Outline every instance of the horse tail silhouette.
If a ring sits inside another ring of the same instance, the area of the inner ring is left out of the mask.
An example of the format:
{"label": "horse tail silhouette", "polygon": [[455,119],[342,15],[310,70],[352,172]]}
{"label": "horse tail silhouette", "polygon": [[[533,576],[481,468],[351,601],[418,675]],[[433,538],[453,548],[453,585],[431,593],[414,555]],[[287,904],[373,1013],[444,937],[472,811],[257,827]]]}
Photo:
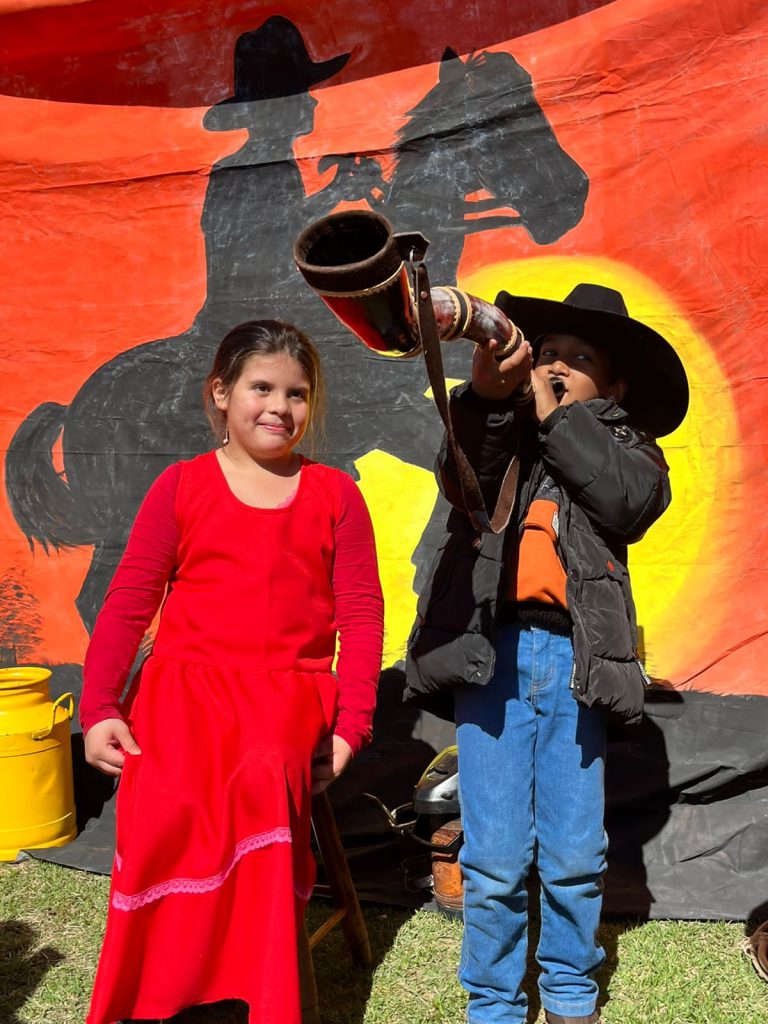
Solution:
{"label": "horse tail silhouette", "polygon": [[52,402],[40,405],[20,424],[11,441],[6,457],[6,489],[12,514],[31,546],[37,540],[47,552],[50,544],[55,549],[92,543],[96,540],[95,531],[85,522],[83,506],[77,501],[66,481],[53,466],[52,447],[61,431],[68,407]]}

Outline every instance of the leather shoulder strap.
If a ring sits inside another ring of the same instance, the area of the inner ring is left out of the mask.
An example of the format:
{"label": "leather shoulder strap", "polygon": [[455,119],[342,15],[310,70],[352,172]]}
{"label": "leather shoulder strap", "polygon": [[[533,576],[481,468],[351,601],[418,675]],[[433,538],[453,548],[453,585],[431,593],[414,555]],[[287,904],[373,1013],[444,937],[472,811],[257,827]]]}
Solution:
{"label": "leather shoulder strap", "polygon": [[476,475],[455,436],[451,419],[439,338],[431,299],[429,279],[426,267],[422,262],[414,265],[414,289],[417,315],[426,367],[436,404],[446,429],[447,440],[455,460],[466,513],[477,531],[485,533],[499,533],[508,525],[516,500],[519,466],[517,452],[512,458],[504,477],[494,511],[489,515]]}

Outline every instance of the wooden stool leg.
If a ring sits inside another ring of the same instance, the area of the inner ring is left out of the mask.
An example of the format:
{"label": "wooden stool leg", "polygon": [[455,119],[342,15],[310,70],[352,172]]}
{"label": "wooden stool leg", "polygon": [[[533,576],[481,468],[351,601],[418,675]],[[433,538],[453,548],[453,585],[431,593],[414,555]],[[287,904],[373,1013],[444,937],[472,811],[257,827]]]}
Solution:
{"label": "wooden stool leg", "polygon": [[356,963],[368,966],[372,965],[372,955],[366,926],[338,832],[331,804],[327,793],[323,791],[312,799],[312,821],[318,846],[322,859],[330,890],[337,907],[344,911],[340,923],[352,956]]}
{"label": "wooden stool leg", "polygon": [[302,1024],[320,1024],[319,1003],[308,933],[305,922],[300,931],[298,939],[298,952]]}

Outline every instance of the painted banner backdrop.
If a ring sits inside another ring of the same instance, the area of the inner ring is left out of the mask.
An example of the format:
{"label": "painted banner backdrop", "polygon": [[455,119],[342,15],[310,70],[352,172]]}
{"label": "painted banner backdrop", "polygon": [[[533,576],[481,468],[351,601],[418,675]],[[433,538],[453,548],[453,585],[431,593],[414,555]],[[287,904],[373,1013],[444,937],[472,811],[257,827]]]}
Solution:
{"label": "painted banner backdrop", "polygon": [[[327,460],[355,474],[373,512],[387,604],[385,678],[397,680],[417,593],[443,513],[430,467],[442,431],[421,363],[378,360],[347,335],[296,273],[290,253],[298,232],[319,215],[354,205],[379,210],[400,230],[419,229],[430,239],[430,276],[492,300],[498,289],[561,300],[578,281],[597,281],[621,290],[630,312],[670,339],[685,360],[691,384],[690,414],[663,446],[671,467],[674,504],[629,556],[647,669],[656,682],[643,728],[616,742],[611,797],[615,908],[672,916],[747,916],[768,898],[768,754],[768,515],[766,349],[768,7],[760,0],[569,0],[469,5],[453,0],[433,5],[376,0],[355,7],[335,0],[224,3],[193,0],[0,0],[0,219],[3,496],[0,505],[0,655],[4,661],[55,665],[62,687],[77,678],[90,630],[142,495],[166,464],[212,446],[198,398],[214,350],[228,326],[258,316],[278,316],[298,323],[320,342],[331,389]],[[471,348],[462,342],[445,351],[449,377],[465,378]],[[411,734],[429,739],[431,725],[419,722]]]}

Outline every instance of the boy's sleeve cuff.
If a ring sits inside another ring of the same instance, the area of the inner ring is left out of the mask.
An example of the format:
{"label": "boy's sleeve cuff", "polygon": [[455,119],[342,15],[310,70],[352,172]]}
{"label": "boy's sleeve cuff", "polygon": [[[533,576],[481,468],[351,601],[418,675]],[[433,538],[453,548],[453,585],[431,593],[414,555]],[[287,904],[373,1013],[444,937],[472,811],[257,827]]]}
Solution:
{"label": "boy's sleeve cuff", "polygon": [[539,425],[539,436],[548,434],[567,413],[567,406],[560,406],[548,415]]}

